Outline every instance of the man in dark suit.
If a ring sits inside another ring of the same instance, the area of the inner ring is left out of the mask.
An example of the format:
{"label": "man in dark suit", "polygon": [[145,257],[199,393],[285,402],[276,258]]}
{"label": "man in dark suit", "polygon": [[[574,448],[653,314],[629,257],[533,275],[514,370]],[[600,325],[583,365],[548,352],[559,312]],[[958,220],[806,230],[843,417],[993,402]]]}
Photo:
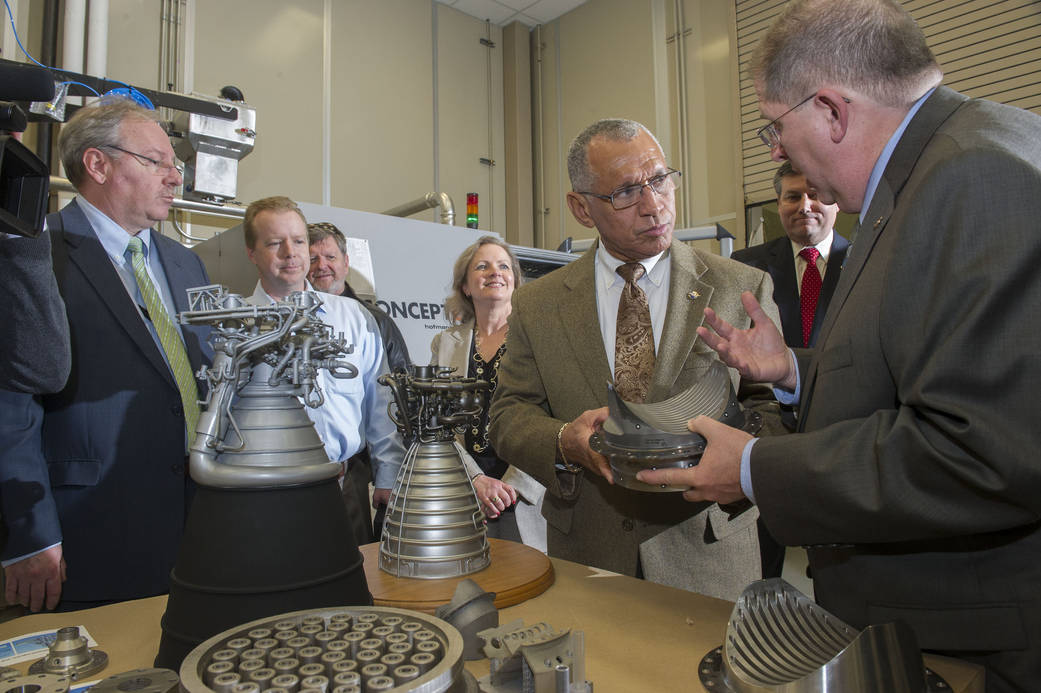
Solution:
{"label": "man in dark suit", "polygon": [[[838,280],[849,242],[834,231],[834,223],[839,209],[837,204],[824,204],[802,174],[794,170],[790,161],[785,161],[776,171],[773,182],[777,197],[778,213],[786,235],[773,241],[734,252],[731,258],[769,273],[774,283],[773,299],[778,308],[785,343],[790,347],[812,347]],[[763,562],[763,577],[780,577],[783,570],[785,548],[771,536],[762,518],[758,522],[760,545]],[[794,407],[785,404],[782,408],[782,420],[789,429],[794,430],[796,426]]]}
{"label": "man in dark suit", "polygon": [[675,216],[674,170],[668,168],[659,143],[644,126],[628,120],[608,119],[590,125],[571,144],[567,163],[573,190],[566,196],[572,213],[582,225],[598,230],[599,240],[582,258],[515,291],[506,351],[500,366],[498,388],[490,409],[492,443],[501,458],[528,473],[547,488],[543,507],[550,555],[718,597],[735,599],[747,584],[761,575],[754,513],[732,513],[711,502],[691,507],[676,493],[651,494],[616,486],[607,459],[591,450],[588,438],[607,417],[607,383],[613,380],[621,393],[637,380],[634,369],[619,367],[631,342],[620,326],[629,321],[620,306],[629,282],[618,273],[639,264],[644,273],[632,281],[647,299],[648,323],[637,332],[653,346],[653,367],[641,370],[642,401],[659,402],[685,391],[720,370],[746,404],[757,403],[778,426],[775,402],[754,400],[767,389],[741,382],[695,334],[706,307],[744,322],[739,295],[751,290],[775,317],[770,277],[750,267],[672,241]]}
{"label": "man in dark suit", "polygon": [[[778,215],[787,236],[734,252],[731,258],[770,273],[774,286],[773,299],[778,308],[785,343],[791,347],[812,347],[838,280],[849,242],[833,230],[839,205],[823,203],[802,174],[794,170],[790,162],[785,161],[774,175],[774,187],[777,194]],[[816,287],[820,290],[814,302],[809,294],[804,302],[802,289],[805,284],[808,294]],[[808,263],[806,253],[814,254],[814,266],[807,276]],[[809,332],[804,329],[804,324],[810,326]]]}
{"label": "man in dark suit", "polygon": [[789,158],[825,199],[861,217],[814,351],[787,351],[777,331],[747,296],[754,329],[740,330],[713,318],[700,334],[743,373],[773,382],[800,401],[799,433],[754,441],[700,418],[690,424],[710,441],[699,466],[682,474],[640,473],[649,483],[687,483],[690,500],[753,498],[772,533],[783,543],[808,545],[816,597],[824,607],[854,627],[902,619],[915,631],[920,647],[982,663],[988,692],[1035,690],[1041,677],[1041,529],[1041,431],[1034,414],[1041,385],[1041,344],[1036,317],[1041,300],[1041,233],[1041,118],[1024,110],[966,97],[940,85],[943,75],[914,20],[896,0],[794,0],[771,27],[751,60],[762,115],[771,122],[762,130],[776,160]]}
{"label": "man in dark suit", "polygon": [[175,557],[190,499],[190,481],[186,474],[186,449],[197,418],[199,394],[204,385],[192,375],[207,359],[206,330],[177,326],[176,313],[187,308],[186,289],[209,283],[199,257],[149,228],[166,217],[181,179],[170,143],[155,114],[123,100],[82,108],[62,129],[59,144],[63,165],[80,196],[47,220],[56,277],[68,316],[72,350],[71,372],[64,388],[31,403],[34,410],[16,451],[7,451],[3,479],[3,513],[9,536],[3,552],[8,598],[36,610],[43,606],[67,610],[164,593]]}

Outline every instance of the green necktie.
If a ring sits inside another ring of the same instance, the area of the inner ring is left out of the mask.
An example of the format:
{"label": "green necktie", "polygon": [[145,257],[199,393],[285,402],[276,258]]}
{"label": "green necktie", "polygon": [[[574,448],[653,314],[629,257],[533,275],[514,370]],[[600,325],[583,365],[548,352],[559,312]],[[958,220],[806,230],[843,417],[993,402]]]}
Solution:
{"label": "green necktie", "polygon": [[142,242],[137,236],[132,236],[128,243],[134,275],[149,315],[171,368],[180,393],[184,411],[189,445],[194,440],[196,427],[200,416],[197,387],[193,372],[177,327],[172,320],[147,272],[142,247]]}

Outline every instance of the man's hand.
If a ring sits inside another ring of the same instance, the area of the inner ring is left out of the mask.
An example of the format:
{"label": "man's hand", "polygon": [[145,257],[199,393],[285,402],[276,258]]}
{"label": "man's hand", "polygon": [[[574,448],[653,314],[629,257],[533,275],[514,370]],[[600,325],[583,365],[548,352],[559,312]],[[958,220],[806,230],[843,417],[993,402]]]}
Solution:
{"label": "man's hand", "polygon": [[479,501],[487,517],[493,519],[497,517],[508,507],[517,502],[517,492],[513,487],[499,480],[480,473],[472,479],[473,483]]}
{"label": "man's hand", "polygon": [[5,578],[6,582],[5,599],[10,604],[18,603],[37,613],[44,605],[49,611],[57,605],[61,595],[62,584],[66,578],[65,562],[62,556],[62,546],[58,544],[30,557],[9,565],[5,569]]}
{"label": "man's hand", "polygon": [[716,351],[727,365],[737,370],[744,378],[756,382],[766,382],[793,391],[797,384],[797,376],[794,364],[780,332],[763,310],[751,292],[746,291],[741,294],[742,304],[754,324],[750,329],[742,330],[736,328],[721,318],[710,308],[705,309],[705,322],[712,330],[700,325],[696,330],[706,344]]}
{"label": "man's hand", "polygon": [[560,438],[560,444],[567,462],[573,464],[578,464],[603,477],[613,485],[613,473],[606,458],[592,450],[589,445],[589,439],[592,434],[598,431],[603,422],[609,417],[609,411],[607,406],[599,409],[586,411],[565,427]]}
{"label": "man's hand", "polygon": [[391,493],[391,489],[387,488],[374,488],[372,498],[372,505],[374,508],[383,505],[388,505],[389,503]]}
{"label": "man's hand", "polygon": [[688,422],[688,429],[705,437],[707,445],[698,465],[685,469],[664,469],[653,471],[640,471],[635,477],[640,481],[654,485],[666,485],[687,486],[692,487],[683,493],[683,498],[689,502],[713,501],[723,504],[730,504],[745,498],[740,482],[740,462],[743,449],[752,436],[740,430],[705,416],[700,416]]}

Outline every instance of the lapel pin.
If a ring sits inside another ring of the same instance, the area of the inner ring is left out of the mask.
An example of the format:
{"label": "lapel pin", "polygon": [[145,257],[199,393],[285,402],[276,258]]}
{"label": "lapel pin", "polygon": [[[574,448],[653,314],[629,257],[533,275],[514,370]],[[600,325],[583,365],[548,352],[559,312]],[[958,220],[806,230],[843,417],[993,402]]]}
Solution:
{"label": "lapel pin", "polygon": [[882,222],[884,218],[880,217],[873,223],[873,228],[877,228]]}
{"label": "lapel pin", "polygon": [[700,298],[701,294],[697,291],[692,291],[687,294],[688,299],[692,301],[696,300],[696,299]]}

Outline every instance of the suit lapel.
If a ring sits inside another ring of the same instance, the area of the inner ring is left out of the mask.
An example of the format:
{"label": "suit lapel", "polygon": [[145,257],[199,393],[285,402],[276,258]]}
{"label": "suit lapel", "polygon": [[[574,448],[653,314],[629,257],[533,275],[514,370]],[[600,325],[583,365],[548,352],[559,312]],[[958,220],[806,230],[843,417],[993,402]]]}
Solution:
{"label": "suit lapel", "polygon": [[176,387],[172,374],[121,280],[112,266],[112,262],[98,240],[85,216],[75,203],[70,203],[61,212],[69,261],[76,266],[86,281],[98,294],[101,302],[112,314],[115,319],[146,358],[171,385]]}
{"label": "suit lapel", "polygon": [[594,243],[592,247],[580,258],[562,270],[569,273],[564,281],[565,291],[558,304],[558,316],[562,332],[566,334],[571,353],[560,355],[561,361],[575,363],[591,389],[598,398],[597,406],[606,406],[606,383],[613,380],[609,367],[598,317],[595,276],[595,262],[598,243]]}
{"label": "suit lapel", "polygon": [[774,291],[773,295],[780,317],[786,343],[802,345],[800,302],[795,270],[795,263],[790,241],[786,236],[771,243],[769,263],[770,273],[774,283]]}
{"label": "suit lapel", "polygon": [[[968,98],[941,85],[925,102],[911,121],[898,142],[880,180],[869,207],[847,249],[845,261],[818,337],[818,346],[826,345],[832,328],[879,238],[885,230],[901,190],[907,181],[917,161],[937,130]],[[815,349],[807,376],[803,383],[800,422],[807,421],[819,355],[823,349]]]}
{"label": "suit lapel", "polygon": [[468,360],[473,331],[473,322],[469,321],[456,328],[452,328],[446,331],[442,340],[448,348],[446,353],[448,363],[456,369],[456,375],[463,376],[467,375],[469,365]]}
{"label": "suit lapel", "polygon": [[655,366],[647,401],[660,401],[666,399],[694,347],[697,337],[696,328],[704,322],[704,310],[709,304],[714,288],[701,279],[708,269],[688,247],[680,242],[675,242],[670,250],[669,259],[671,263],[668,305],[662,334],[656,356]]}

